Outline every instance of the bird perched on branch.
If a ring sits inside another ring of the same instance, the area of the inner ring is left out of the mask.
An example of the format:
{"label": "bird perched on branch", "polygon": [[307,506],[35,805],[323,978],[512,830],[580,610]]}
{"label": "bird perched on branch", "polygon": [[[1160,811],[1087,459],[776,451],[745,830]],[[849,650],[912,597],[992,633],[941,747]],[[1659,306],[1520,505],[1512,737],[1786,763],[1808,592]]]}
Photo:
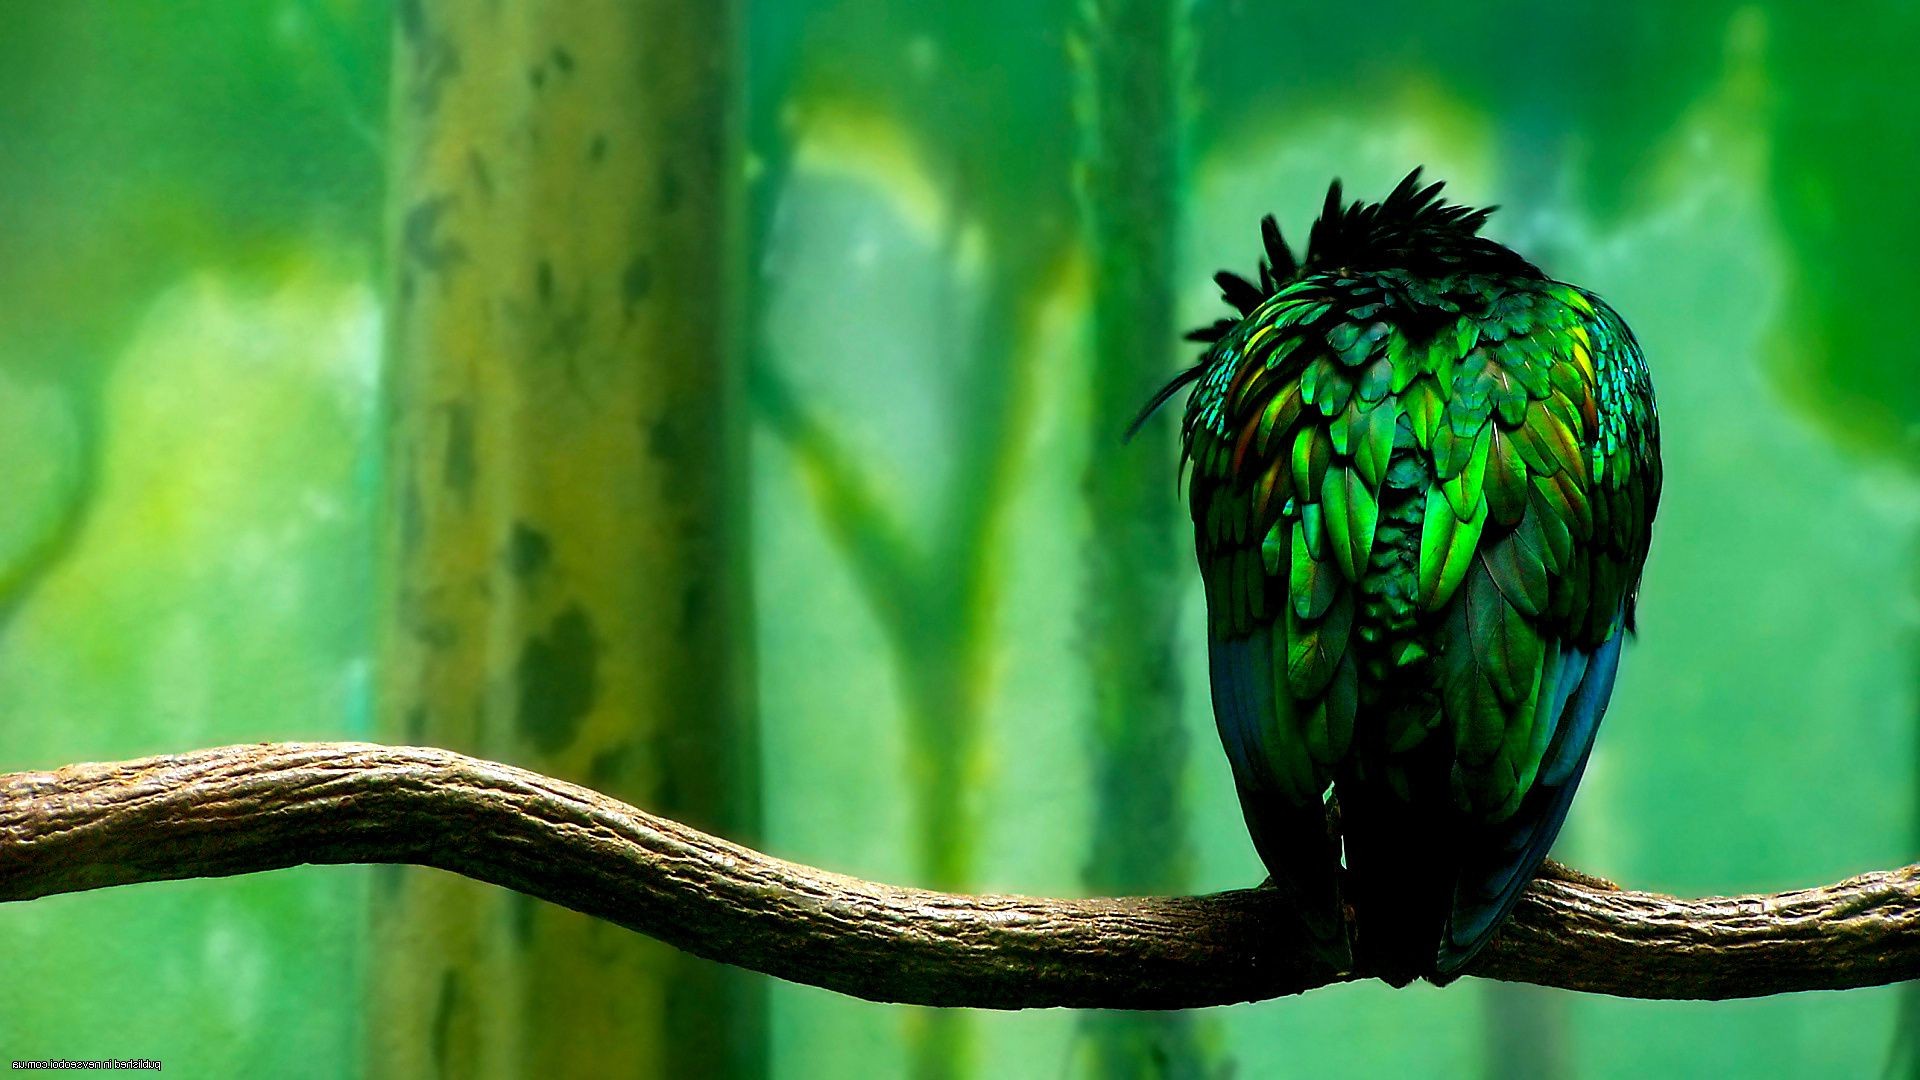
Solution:
{"label": "bird perched on branch", "polygon": [[1548,853],[1586,765],[1629,633],[1661,483],[1655,401],[1642,353],[1622,318],[1590,292],[1549,278],[1515,252],[1477,234],[1491,212],[1447,204],[1413,171],[1382,203],[1344,203],[1336,180],[1299,263],[1268,216],[1257,283],[1225,272],[1215,278],[1238,315],[1188,336],[1210,348],[1150,402],[1141,419],[1192,382],[1183,431],[1198,559],[1206,586],[1213,710],[1253,841],[1278,886],[1291,891],[1323,955],[1401,984],[1416,978],[1450,982],[1490,939]]}

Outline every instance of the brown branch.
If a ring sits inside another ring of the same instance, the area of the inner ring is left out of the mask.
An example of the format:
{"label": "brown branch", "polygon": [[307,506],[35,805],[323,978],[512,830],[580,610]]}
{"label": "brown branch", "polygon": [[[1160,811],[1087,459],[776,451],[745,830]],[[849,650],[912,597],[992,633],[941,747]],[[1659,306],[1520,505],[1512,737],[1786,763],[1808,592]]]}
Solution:
{"label": "brown branch", "polygon": [[[1198,897],[1071,900],[949,895],[868,882],[773,859],[559,780],[441,750],[357,744],[289,743],[230,747],[132,761],[0,775],[0,900],[18,900],[136,882],[250,873],[309,863],[413,863],[463,874],[603,918],[704,956],[873,1000],[995,1008],[1056,1007],[1179,1008],[1263,999],[1359,976],[1316,968],[1285,930],[1290,921],[1272,890],[1243,890]],[[1920,976],[1920,865],[1772,896],[1681,900],[1557,876],[1537,881],[1476,975],[1641,998],[1723,998],[1876,985]]]}

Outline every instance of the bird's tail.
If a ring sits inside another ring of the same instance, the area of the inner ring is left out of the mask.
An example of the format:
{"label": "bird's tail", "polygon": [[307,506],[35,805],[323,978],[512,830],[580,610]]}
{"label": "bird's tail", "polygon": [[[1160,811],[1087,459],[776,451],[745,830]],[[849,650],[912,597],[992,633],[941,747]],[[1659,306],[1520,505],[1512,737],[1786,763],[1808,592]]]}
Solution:
{"label": "bird's tail", "polygon": [[1418,978],[1435,977],[1439,945],[1452,901],[1458,870],[1439,815],[1415,811],[1392,792],[1364,782],[1347,781],[1338,788],[1347,863],[1346,897],[1353,907],[1355,927],[1354,951],[1357,968],[1399,988]]}
{"label": "bird's tail", "polygon": [[1337,842],[1330,836],[1324,809],[1319,806],[1293,807],[1241,787],[1239,791],[1247,824],[1256,849],[1270,873],[1269,883],[1286,895],[1308,950],[1332,972],[1350,971],[1353,964],[1338,873]]}

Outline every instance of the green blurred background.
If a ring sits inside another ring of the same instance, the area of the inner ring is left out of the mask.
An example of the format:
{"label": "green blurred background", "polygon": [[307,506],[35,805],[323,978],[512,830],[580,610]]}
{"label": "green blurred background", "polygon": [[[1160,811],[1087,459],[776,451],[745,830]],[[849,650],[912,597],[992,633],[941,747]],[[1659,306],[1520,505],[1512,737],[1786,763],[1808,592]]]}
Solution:
{"label": "green blurred background", "polygon": [[[1870,2],[1840,17],[1813,3],[1263,4],[1245,0],[782,0],[523,3],[440,0],[0,0],[0,771],[259,740],[368,738],[433,743],[542,768],[807,863],[892,882],[1053,895],[1214,890],[1258,881],[1205,699],[1200,595],[1173,487],[1173,420],[1124,449],[1116,436],[1134,407],[1189,356],[1174,334],[1216,317],[1211,271],[1253,267],[1258,216],[1274,210],[1298,242],[1330,176],[1376,198],[1417,163],[1464,201],[1504,203],[1488,231],[1616,305],[1652,359],[1664,418],[1667,485],[1634,646],[1559,857],[1633,886],[1691,895],[1780,889],[1911,862],[1917,845],[1914,562],[1920,557],[1920,377],[1905,312],[1920,289],[1914,9]],[[926,1013],[723,972],[575,916],[422,870],[307,869],[47,898],[0,909],[0,1057],[155,1057],[179,1075],[1269,1076],[1920,1075],[1920,1002],[1901,987],[1712,1004],[1623,1001],[1468,981],[1444,991],[1360,985],[1188,1015]]]}

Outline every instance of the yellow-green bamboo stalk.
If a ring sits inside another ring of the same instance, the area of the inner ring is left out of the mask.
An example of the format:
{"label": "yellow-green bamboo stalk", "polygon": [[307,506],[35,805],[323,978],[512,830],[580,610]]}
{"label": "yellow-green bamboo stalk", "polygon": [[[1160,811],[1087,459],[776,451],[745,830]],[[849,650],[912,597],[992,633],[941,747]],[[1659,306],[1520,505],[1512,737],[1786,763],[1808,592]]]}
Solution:
{"label": "yellow-green bamboo stalk", "polygon": [[[497,756],[606,790],[742,839],[754,835],[757,788],[745,639],[743,454],[734,358],[735,14],[729,3],[631,2],[488,4],[427,0],[399,5],[393,104],[390,519],[382,558],[388,575],[380,687],[384,737]],[[369,1071],[387,1076],[750,1075],[764,1071],[763,986],[559,909],[434,873],[383,871],[376,886]]]}

